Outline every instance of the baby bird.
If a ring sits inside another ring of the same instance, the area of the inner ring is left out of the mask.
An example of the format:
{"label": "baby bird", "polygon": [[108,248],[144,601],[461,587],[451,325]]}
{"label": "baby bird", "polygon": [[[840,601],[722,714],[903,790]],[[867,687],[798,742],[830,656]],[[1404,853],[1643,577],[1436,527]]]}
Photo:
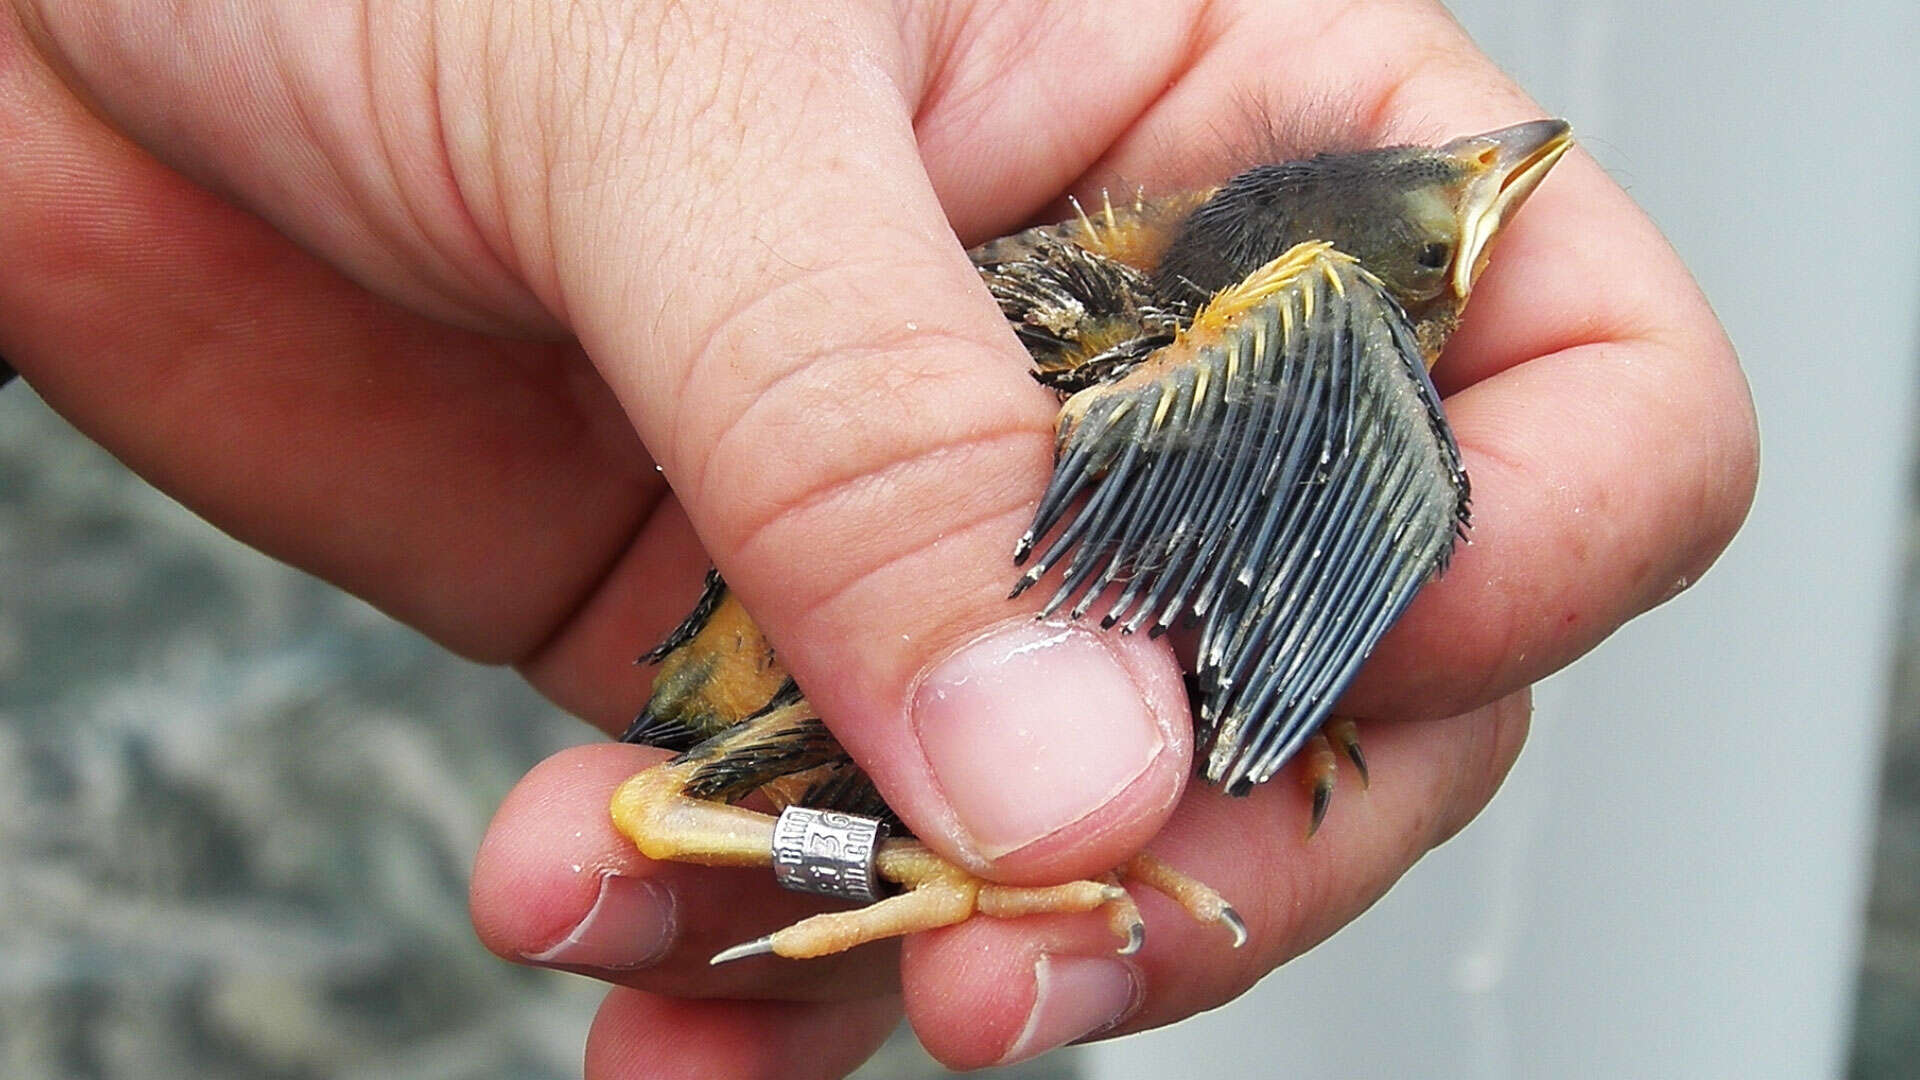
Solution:
{"label": "baby bird", "polygon": [[[1135,200],[986,243],[969,254],[1034,364],[1034,378],[1062,393],[1054,474],[1015,550],[1015,597],[1061,570],[1044,615],[1063,609],[1124,633],[1198,627],[1192,689],[1203,778],[1238,795],[1267,780],[1309,746],[1314,828],[1326,812],[1336,767],[1322,727],[1366,775],[1352,723],[1330,718],[1332,707],[1371,650],[1426,582],[1441,572],[1468,525],[1469,483],[1428,371],[1458,322],[1496,234],[1572,144],[1565,121],[1539,120],[1430,147],[1391,147],[1253,167],[1212,190]],[[612,805],[616,825],[650,857],[717,865],[772,865],[774,818],[735,803],[758,791],[778,806],[812,807],[900,823],[805,699],[747,613],[713,572],[693,613],[647,658],[661,664],[650,701],[623,738],[680,752],[622,785]],[[976,879],[904,835],[879,842],[871,860],[877,876],[906,890],[862,909],[823,914],[718,955],[716,963],[751,955],[813,956],[973,917],[1104,909],[1131,952],[1145,933],[1125,883],[1149,885],[1245,940],[1237,914],[1215,891],[1144,854],[1102,879],[1034,889]]]}

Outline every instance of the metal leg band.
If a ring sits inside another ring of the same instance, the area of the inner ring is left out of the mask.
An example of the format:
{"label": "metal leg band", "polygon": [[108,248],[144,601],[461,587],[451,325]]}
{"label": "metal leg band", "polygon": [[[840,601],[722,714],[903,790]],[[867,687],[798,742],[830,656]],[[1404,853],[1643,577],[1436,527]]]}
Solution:
{"label": "metal leg band", "polygon": [[789,806],[782,811],[775,828],[772,848],[775,877],[781,886],[790,890],[864,902],[880,900],[887,890],[876,874],[875,859],[880,843],[886,839],[888,827],[879,820],[845,813]]}

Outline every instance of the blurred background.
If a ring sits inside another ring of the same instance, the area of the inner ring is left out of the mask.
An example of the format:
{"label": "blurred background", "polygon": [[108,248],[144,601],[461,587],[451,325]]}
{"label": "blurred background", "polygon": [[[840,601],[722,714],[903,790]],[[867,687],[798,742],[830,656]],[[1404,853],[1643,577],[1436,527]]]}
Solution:
{"label": "blurred background", "polygon": [[[1533,740],[1494,806],[1358,922],[1233,1005],[1167,1030],[1059,1055],[994,1075],[1031,1079],[1219,1075],[1911,1078],[1920,1074],[1920,482],[1913,415],[1920,402],[1920,73],[1907,53],[1920,36],[1920,10],[1904,2],[1792,7],[1478,1],[1453,5],[1464,23],[1659,220],[1712,297],[1742,353],[1760,406],[1765,453],[1760,497],[1747,528],[1704,581],[1540,688]],[[592,735],[502,672],[462,663],[357,602],[239,547],[136,480],[15,385],[0,393],[0,1077],[15,1078],[557,1078],[575,1076],[598,989],[584,979],[508,966],[478,947],[465,917],[465,870],[492,807],[526,767]],[[895,1040],[864,1077],[938,1075],[908,1040]]]}

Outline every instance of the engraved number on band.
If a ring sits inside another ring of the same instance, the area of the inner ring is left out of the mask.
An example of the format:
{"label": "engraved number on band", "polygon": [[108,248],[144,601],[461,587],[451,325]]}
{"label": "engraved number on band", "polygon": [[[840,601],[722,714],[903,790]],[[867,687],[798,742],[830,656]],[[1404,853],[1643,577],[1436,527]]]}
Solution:
{"label": "engraved number on band", "polygon": [[845,813],[787,806],[776,823],[772,848],[775,876],[781,886],[790,890],[866,902],[881,899],[887,891],[875,872],[875,856],[888,831],[886,824],[875,819]]}

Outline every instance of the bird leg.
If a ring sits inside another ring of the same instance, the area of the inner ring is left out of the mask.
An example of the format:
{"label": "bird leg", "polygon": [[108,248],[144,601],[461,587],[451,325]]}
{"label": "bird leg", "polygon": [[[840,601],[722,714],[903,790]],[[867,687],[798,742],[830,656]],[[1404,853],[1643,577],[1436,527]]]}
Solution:
{"label": "bird leg", "polygon": [[772,818],[729,803],[776,779],[806,772],[843,756],[841,749],[803,701],[782,704],[777,702],[659,765],[637,774],[617,788],[610,810],[615,824],[649,858],[722,866],[762,866],[771,864]]}
{"label": "bird leg", "polygon": [[1083,880],[1050,886],[1010,886],[979,879],[932,852],[917,841],[891,840],[881,847],[877,867],[880,876],[908,890],[860,909],[819,914],[763,937],[726,950],[712,958],[715,965],[752,956],[771,954],[798,960],[832,954],[875,940],[955,925],[977,915],[1005,919],[1044,914],[1070,914],[1106,909],[1110,928],[1124,941],[1118,951],[1122,956],[1137,953],[1145,941],[1145,925],[1127,884],[1146,885],[1171,897],[1198,922],[1222,924],[1232,932],[1236,949],[1247,941],[1247,931],[1237,912],[1216,891],[1148,854],[1139,855],[1101,881]]}
{"label": "bird leg", "polygon": [[767,936],[723,951],[711,960],[715,965],[751,956],[771,954],[798,960],[832,954],[872,941],[955,925],[978,915],[1007,919],[1039,914],[1080,913],[1108,907],[1111,926],[1126,942],[1119,951],[1130,955],[1145,941],[1138,910],[1125,889],[1115,882],[1083,880],[1052,886],[1006,886],[975,877],[913,840],[892,840],[881,846],[876,869],[881,877],[907,890],[859,909],[818,914]]}
{"label": "bird leg", "polygon": [[[647,658],[662,664],[653,695],[626,738],[682,751],[677,756],[629,778],[615,793],[610,811],[616,828],[651,859],[719,866],[770,867],[775,861],[776,818],[735,803],[757,792],[774,803],[888,819],[891,813],[778,663],[765,641],[718,575],[710,575],[694,612]],[[819,915],[719,954],[714,963],[769,953],[792,958],[828,955],[870,941],[953,925],[978,915],[997,918],[1104,910],[1124,953],[1136,952],[1144,941],[1144,924],[1126,883],[1137,882],[1169,894],[1197,919],[1228,926],[1239,944],[1246,936],[1234,911],[1212,889],[1144,855],[1102,878],[1047,886],[1011,886],[980,879],[910,837],[881,841],[874,853],[873,875],[901,890],[866,907]]]}
{"label": "bird leg", "polygon": [[649,768],[624,782],[616,792],[611,809],[614,825],[649,859],[715,866],[771,866],[775,818],[740,806],[690,797],[684,792],[694,770],[680,758]]}
{"label": "bird leg", "polygon": [[1235,949],[1243,946],[1248,938],[1246,927],[1236,910],[1215,890],[1201,882],[1175,869],[1150,853],[1142,853],[1133,857],[1118,873],[1122,881],[1148,886],[1179,903],[1196,922],[1216,923],[1226,927],[1233,933]]}
{"label": "bird leg", "polygon": [[[790,958],[808,958],[839,952],[867,942],[957,924],[977,915],[999,918],[1104,910],[1125,954],[1137,951],[1145,939],[1139,910],[1122,881],[1136,881],[1169,894],[1197,919],[1229,926],[1241,942],[1245,934],[1231,908],[1213,890],[1147,856],[1139,856],[1105,880],[1084,880],[1049,886],[1010,886],[981,879],[939,856],[915,839],[890,839],[876,853],[876,874],[904,891],[862,908],[822,914],[717,955],[714,963],[769,953]],[[623,783],[614,796],[611,813],[617,828],[649,858],[718,866],[769,866],[773,862],[774,817],[724,801],[759,789],[778,794],[784,782],[831,764],[841,752],[803,702],[772,707]]]}
{"label": "bird leg", "polygon": [[1361,750],[1355,721],[1345,718],[1334,718],[1308,740],[1303,749],[1303,782],[1310,792],[1312,803],[1308,837],[1315,834],[1325,818],[1336,783],[1339,764],[1334,749],[1335,743],[1353,764],[1360,777],[1363,789],[1370,785],[1367,763]]}

